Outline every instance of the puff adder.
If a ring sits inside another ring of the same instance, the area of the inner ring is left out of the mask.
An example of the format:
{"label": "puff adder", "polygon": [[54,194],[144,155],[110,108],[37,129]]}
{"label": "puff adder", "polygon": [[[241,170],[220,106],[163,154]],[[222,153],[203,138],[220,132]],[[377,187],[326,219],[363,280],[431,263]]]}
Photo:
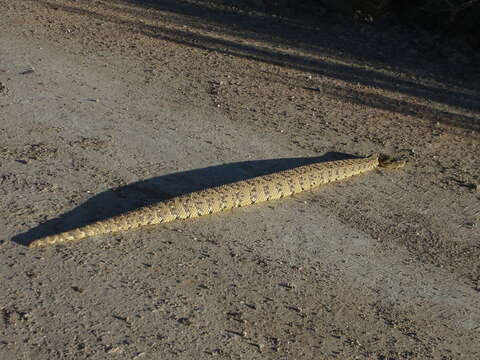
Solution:
{"label": "puff adder", "polygon": [[134,210],[121,215],[102,220],[73,230],[38,239],[32,242],[28,247],[39,247],[69,242],[99,235],[130,230],[145,226],[166,223],[174,220],[194,218],[230,209],[281,198],[314,188],[318,186],[343,179],[372,170],[378,167],[395,168],[405,166],[405,161],[395,160],[385,155],[375,154],[365,158],[353,159],[311,164],[279,172],[200,191],[176,197],[166,201]]}

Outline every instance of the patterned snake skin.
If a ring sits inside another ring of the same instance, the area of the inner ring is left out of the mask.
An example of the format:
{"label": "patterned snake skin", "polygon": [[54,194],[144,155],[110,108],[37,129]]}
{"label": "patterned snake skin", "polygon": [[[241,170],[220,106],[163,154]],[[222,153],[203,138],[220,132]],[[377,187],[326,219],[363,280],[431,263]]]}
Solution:
{"label": "patterned snake skin", "polygon": [[299,167],[284,171],[237,182],[176,197],[166,201],[134,210],[118,216],[103,220],[69,231],[35,240],[28,246],[35,247],[64,243],[98,235],[131,230],[144,226],[165,223],[175,220],[193,218],[235,208],[281,198],[305,191],[324,184],[343,179],[375,169],[379,166],[386,167],[400,167],[404,165],[404,161],[393,161],[384,155],[375,154],[365,158],[318,163]]}

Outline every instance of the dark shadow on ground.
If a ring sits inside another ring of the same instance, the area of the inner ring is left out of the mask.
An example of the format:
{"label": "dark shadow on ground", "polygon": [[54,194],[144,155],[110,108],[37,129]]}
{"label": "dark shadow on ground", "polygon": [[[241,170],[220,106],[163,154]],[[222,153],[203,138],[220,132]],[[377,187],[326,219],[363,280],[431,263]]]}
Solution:
{"label": "dark shadow on ground", "polygon": [[314,163],[353,158],[357,157],[347,154],[331,152],[322,156],[309,158],[291,158],[240,162],[220,165],[199,169],[191,170],[153,178],[106,191],[93,197],[83,204],[55,219],[46,222],[26,232],[13,237],[12,241],[22,245],[27,245],[39,238],[74,229],[92,222],[112,217],[148,205],[193,192],[226,184]]}
{"label": "dark shadow on ground", "polygon": [[[373,95],[367,92],[333,85],[327,88],[306,87],[298,84],[298,86],[310,91],[316,92],[325,97],[336,98],[340,98],[344,101],[352,104],[359,105],[414,117],[429,121],[433,124],[440,123],[451,126],[472,130],[480,131],[480,116],[476,117],[433,108],[426,105],[410,102],[403,99],[397,99],[378,94]],[[284,78],[275,74],[270,74],[272,81],[290,85],[291,86],[295,83],[295,79],[291,78]]]}
{"label": "dark shadow on ground", "polygon": [[[123,26],[131,31],[161,40],[197,48],[296,69],[356,84],[360,84],[454,107],[476,113],[480,112],[480,85],[474,80],[479,77],[478,68],[459,65],[447,58],[429,58],[415,42],[412,34],[406,33],[399,37],[394,30],[384,26],[388,34],[381,35],[381,29],[374,29],[362,24],[336,22],[335,17],[322,19],[314,26],[310,23],[228,11],[184,0],[143,1],[138,0],[113,1],[103,6],[111,6],[118,13],[129,17],[119,17],[103,14],[81,4],[66,6],[47,0],[39,0],[44,6]],[[393,106],[388,102],[382,105],[383,99],[374,94],[364,92],[360,101],[355,101],[356,95],[347,95],[346,100],[410,115],[421,107],[422,118],[425,113],[428,119],[462,128],[480,131],[480,115],[471,116],[436,109],[432,106],[418,104],[414,101],[403,101],[402,106]],[[152,21],[158,19],[176,26],[186,24],[190,30],[182,30],[173,27],[145,24],[141,19]],[[408,69],[408,74],[395,75],[387,70],[392,67],[399,67],[395,74]],[[263,44],[255,45],[246,43],[252,39]],[[117,6],[123,4],[132,3],[139,6]],[[219,38],[227,34],[236,39]],[[433,84],[430,80],[435,80],[438,84]],[[347,63],[354,60],[355,65]]]}

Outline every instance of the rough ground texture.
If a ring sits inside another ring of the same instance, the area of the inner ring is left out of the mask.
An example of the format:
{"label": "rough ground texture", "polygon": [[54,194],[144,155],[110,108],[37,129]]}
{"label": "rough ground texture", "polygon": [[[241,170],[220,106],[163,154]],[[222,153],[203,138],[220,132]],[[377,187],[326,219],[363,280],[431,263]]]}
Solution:
{"label": "rough ground texture", "polygon": [[[311,24],[289,18],[246,12],[212,1],[138,1],[0,0],[0,359],[165,359],[182,358],[261,359],[328,358],[351,359],[474,359],[480,356],[480,218],[480,147],[479,56],[455,42],[393,25],[369,26],[328,14]],[[91,239],[65,246],[29,250],[24,245],[36,238],[72,228],[177,195],[305,164],[312,155],[321,161],[375,152],[398,153],[412,160],[406,168],[394,171],[377,171],[287,199],[194,220]]]}

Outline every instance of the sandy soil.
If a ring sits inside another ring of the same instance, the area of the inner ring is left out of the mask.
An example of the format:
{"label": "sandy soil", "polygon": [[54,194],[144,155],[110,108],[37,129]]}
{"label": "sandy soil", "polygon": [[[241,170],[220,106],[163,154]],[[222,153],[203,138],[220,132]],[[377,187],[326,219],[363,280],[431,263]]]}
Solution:
{"label": "sandy soil", "polygon": [[[245,11],[213,1],[25,0],[0,2],[0,359],[174,359],[210,358],[233,359],[472,359],[480,357],[480,170],[480,57],[460,43],[396,25],[356,23],[329,13],[311,23],[298,21],[299,14],[271,15]],[[23,246],[37,237],[71,228],[179,194],[316,161],[334,160],[347,154],[364,155],[374,152],[397,154],[410,160],[407,168],[394,171],[378,171],[284,200],[185,222],[90,239],[63,246],[31,250]]]}

